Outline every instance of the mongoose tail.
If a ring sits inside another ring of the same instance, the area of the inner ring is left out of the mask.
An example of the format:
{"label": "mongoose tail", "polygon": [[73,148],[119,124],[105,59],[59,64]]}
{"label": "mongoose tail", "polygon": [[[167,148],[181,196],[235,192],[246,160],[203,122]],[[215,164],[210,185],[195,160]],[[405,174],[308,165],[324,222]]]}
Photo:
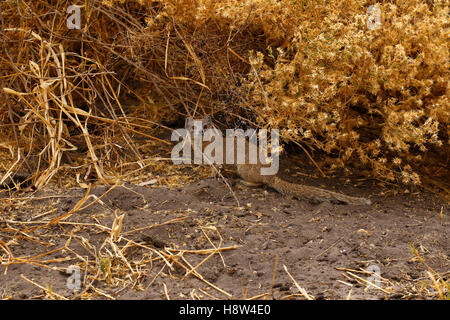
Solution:
{"label": "mongoose tail", "polygon": [[282,194],[294,197],[300,199],[306,199],[315,202],[322,202],[326,201],[342,203],[346,204],[365,205],[371,205],[371,201],[366,198],[353,197],[319,188],[310,186],[301,185],[293,183],[288,182],[279,178],[275,176],[274,178],[268,181],[267,185]]}

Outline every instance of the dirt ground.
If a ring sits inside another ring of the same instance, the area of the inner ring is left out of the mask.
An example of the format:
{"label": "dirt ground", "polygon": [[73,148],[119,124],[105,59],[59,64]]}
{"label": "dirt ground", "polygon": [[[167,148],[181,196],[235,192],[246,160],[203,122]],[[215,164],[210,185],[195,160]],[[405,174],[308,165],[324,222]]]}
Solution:
{"label": "dirt ground", "polygon": [[[308,168],[289,166],[291,170],[282,173],[286,180],[318,186],[351,195],[369,197],[374,203],[370,206],[323,203],[315,204],[285,197],[270,189],[245,187],[233,175],[228,179],[233,193],[220,179],[206,178],[175,188],[169,188],[153,182],[139,186],[128,182],[115,187],[95,186],[89,191],[91,196],[85,200],[86,188],[59,190],[48,188],[37,192],[12,195],[3,190],[0,194],[2,205],[0,211],[0,297],[7,299],[79,299],[301,299],[435,299],[449,294],[441,283],[450,277],[450,249],[448,205],[430,192],[409,190],[404,187],[384,185],[377,181],[337,176],[330,178],[311,177],[297,172],[307,172]],[[78,291],[67,288],[72,276],[66,271],[71,264],[79,268],[81,286]],[[111,229],[115,218],[124,214],[118,238],[114,239]],[[379,277],[364,270],[374,271]]]}

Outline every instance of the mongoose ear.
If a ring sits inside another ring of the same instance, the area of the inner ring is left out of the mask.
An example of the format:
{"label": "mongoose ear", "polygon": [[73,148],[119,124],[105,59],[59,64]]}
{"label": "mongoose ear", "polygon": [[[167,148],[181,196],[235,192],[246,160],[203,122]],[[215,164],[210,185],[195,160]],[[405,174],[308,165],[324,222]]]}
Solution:
{"label": "mongoose ear", "polygon": [[212,128],[212,123],[211,118],[208,114],[208,116],[205,116],[204,120],[203,118],[203,126],[204,130],[207,129],[208,129]]}
{"label": "mongoose ear", "polygon": [[187,117],[185,120],[185,129],[189,129],[193,127],[193,118],[191,117]]}

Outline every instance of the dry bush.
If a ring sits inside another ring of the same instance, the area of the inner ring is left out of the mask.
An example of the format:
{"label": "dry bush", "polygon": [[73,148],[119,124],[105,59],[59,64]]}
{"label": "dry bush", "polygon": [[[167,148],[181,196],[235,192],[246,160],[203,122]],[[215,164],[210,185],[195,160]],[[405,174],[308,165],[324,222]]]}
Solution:
{"label": "dry bush", "polygon": [[260,123],[284,129],[282,135],[285,139],[305,143],[335,155],[333,166],[343,166],[352,161],[371,168],[375,175],[392,180],[396,177],[395,173],[399,172],[404,183],[420,183],[419,176],[412,168],[423,165],[424,157],[430,148],[448,158],[448,141],[447,126],[449,114],[448,78],[449,74],[448,34],[448,6],[436,2],[432,8],[421,2],[412,0],[381,4],[382,26],[379,30],[367,30],[366,1],[337,1],[321,5],[319,1],[304,10],[304,18],[296,30],[286,51],[279,49],[277,57],[273,57],[273,67],[263,63],[268,54],[254,53],[251,60],[256,72],[251,74],[245,86]]}
{"label": "dry bush", "polygon": [[[58,1],[43,1],[23,2],[7,1],[1,3],[2,42],[0,67],[2,71],[1,84],[3,91],[0,116],[4,125],[1,132],[7,142],[2,146],[9,148],[16,161],[6,174],[11,174],[21,166],[37,173],[34,179],[36,188],[45,185],[62,167],[62,161],[78,168],[66,168],[88,176],[92,170],[102,182],[110,182],[115,179],[104,174],[104,166],[114,167],[119,160],[142,159],[130,133],[151,131],[161,119],[168,116],[167,108],[157,108],[138,94],[127,76],[130,68],[136,70],[143,67],[138,59],[134,60],[130,53],[129,39],[131,33],[144,31],[139,19],[146,14],[145,8],[138,6],[141,11],[137,12],[130,5],[119,7],[102,6],[97,0],[83,7],[83,30],[68,30],[66,9],[69,4]],[[119,99],[128,92],[141,99],[143,103],[139,110],[125,110]],[[158,87],[159,79],[153,76],[154,98],[163,93]],[[141,117],[135,119],[137,112]]]}
{"label": "dry bush", "polygon": [[[249,125],[281,129],[282,139],[325,152],[331,168],[356,166],[369,169],[366,173],[384,179],[418,184],[423,177],[448,175],[448,75],[449,65],[448,40],[448,3],[443,0],[424,2],[417,0],[381,2],[381,29],[367,29],[367,9],[374,1],[327,1],[227,0],[93,1],[83,2],[83,30],[68,30],[65,25],[67,4],[59,1],[19,3],[8,1],[1,3],[3,48],[0,63],[2,87],[13,89],[2,96],[8,102],[0,107],[0,116],[3,122],[2,133],[18,143],[21,149],[40,155],[42,169],[36,181],[45,184],[61,164],[61,155],[76,147],[79,155],[90,155],[83,168],[93,164],[99,177],[109,181],[103,174],[103,165],[126,158],[141,159],[139,147],[133,143],[135,133],[149,135],[158,124],[187,115],[210,114],[224,126]],[[126,93],[141,99],[141,105],[126,110],[120,107],[119,101]],[[130,151],[123,155],[113,146],[118,145]]]}

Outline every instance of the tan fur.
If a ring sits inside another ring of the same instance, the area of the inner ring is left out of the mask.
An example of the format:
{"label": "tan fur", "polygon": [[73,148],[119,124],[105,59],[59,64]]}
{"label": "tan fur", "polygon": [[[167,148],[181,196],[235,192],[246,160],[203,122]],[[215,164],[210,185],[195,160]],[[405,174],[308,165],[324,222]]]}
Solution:
{"label": "tan fur", "polygon": [[276,175],[270,176],[265,176],[260,174],[261,164],[252,164],[254,165],[246,164],[236,165],[237,172],[242,179],[248,184],[258,185],[266,185],[274,189],[284,195],[291,196],[300,199],[305,199],[314,202],[321,202],[326,201],[343,203],[348,204],[353,204],[370,205],[371,203],[370,199],[354,197],[315,187],[292,183],[291,183],[280,178]]}
{"label": "tan fur", "polygon": [[[256,164],[239,164],[235,165],[237,173],[241,178],[243,183],[249,186],[257,186],[266,185],[285,195],[294,197],[298,199],[305,199],[314,202],[322,202],[327,201],[348,204],[371,205],[371,200],[364,198],[353,197],[320,188],[293,183],[291,183],[282,179],[277,175],[261,175],[261,169],[264,165],[259,162]],[[246,151],[246,162],[248,159],[248,144],[245,149]]]}

